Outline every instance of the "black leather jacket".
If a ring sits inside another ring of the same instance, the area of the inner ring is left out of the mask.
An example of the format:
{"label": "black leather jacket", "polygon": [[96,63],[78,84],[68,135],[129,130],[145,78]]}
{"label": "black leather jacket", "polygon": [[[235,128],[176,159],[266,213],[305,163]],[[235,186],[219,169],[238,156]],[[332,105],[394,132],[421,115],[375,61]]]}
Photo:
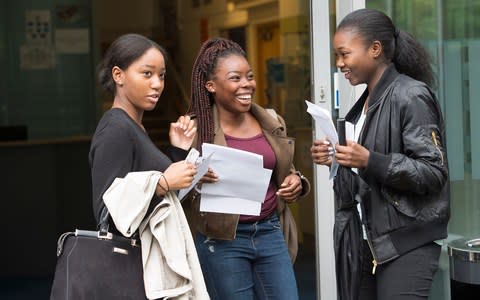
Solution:
{"label": "black leather jacket", "polygon": [[[362,204],[368,239],[374,258],[378,264],[387,262],[417,247],[447,237],[447,224],[450,216],[449,195],[449,184],[444,122],[440,108],[432,91],[423,83],[397,72],[395,67],[392,63],[385,71],[369,98],[367,116],[358,142],[371,151],[367,167],[359,170],[359,174],[371,188],[370,196],[363,200]],[[368,95],[367,89],[345,117],[350,122],[356,124]]]}

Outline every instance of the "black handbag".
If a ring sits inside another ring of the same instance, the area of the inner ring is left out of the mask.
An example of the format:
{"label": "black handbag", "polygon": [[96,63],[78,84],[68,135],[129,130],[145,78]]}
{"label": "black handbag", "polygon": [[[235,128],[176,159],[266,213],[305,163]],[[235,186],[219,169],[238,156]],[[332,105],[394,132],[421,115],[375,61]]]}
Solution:
{"label": "black handbag", "polygon": [[90,300],[129,299],[146,299],[143,277],[143,270],[140,244],[137,238],[127,238],[108,232],[108,211],[105,207],[102,216],[102,220],[99,226],[99,231],[76,230],[75,232],[66,232],[59,237],[57,244],[57,262],[51,291],[50,300],[77,300],[86,299]]}

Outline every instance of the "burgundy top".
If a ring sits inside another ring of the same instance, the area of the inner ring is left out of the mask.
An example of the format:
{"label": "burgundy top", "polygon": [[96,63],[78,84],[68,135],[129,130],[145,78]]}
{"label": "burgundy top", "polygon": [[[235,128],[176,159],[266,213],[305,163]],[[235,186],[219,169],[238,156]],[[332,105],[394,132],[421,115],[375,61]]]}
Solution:
{"label": "burgundy top", "polygon": [[[276,160],[275,153],[263,134],[261,134],[248,138],[240,138],[229,136],[225,134],[225,136],[228,147],[255,153],[263,156],[263,167],[267,169],[273,170],[276,164]],[[270,215],[276,208],[276,192],[277,188],[273,178],[271,178],[267,191],[264,202],[262,203],[260,215],[258,216],[244,215],[240,215],[239,222],[253,222],[261,220]]]}

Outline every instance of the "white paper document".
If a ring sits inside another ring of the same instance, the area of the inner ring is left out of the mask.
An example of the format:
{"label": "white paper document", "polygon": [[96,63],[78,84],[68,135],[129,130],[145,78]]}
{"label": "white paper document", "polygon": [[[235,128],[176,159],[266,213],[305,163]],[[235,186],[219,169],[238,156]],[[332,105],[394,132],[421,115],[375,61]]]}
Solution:
{"label": "white paper document", "polygon": [[[328,139],[333,147],[338,143],[338,135],[335,127],[332,120],[331,115],[329,111],[309,101],[305,100],[307,107],[307,112],[312,116],[315,121],[315,123],[321,129]],[[334,155],[332,159],[332,164],[330,170],[330,174],[329,178],[331,179],[335,177],[339,166],[335,159]]]}
{"label": "white paper document", "polygon": [[309,101],[305,100],[307,104],[307,111],[314,119],[316,123],[324,133],[329,141],[334,145],[338,143],[338,135],[335,127],[332,120],[331,115],[329,111]]}
{"label": "white paper document", "polygon": [[[208,170],[210,163],[211,157],[213,153],[212,153],[205,157],[201,157],[195,158],[196,162],[198,163],[197,166],[197,174],[195,175],[191,185],[187,188],[179,190],[178,198],[182,201],[184,200],[183,198],[190,192],[192,188],[196,186],[196,185],[203,176]],[[188,156],[187,159],[188,161]]]}
{"label": "white paper document", "polygon": [[250,215],[260,215],[261,207],[265,197],[273,170],[263,168],[263,157],[257,154],[232,148],[206,143],[202,144],[202,153],[205,157],[214,153],[210,160],[210,168],[217,174],[219,178],[218,182],[206,184],[202,184],[201,195],[200,211]]}

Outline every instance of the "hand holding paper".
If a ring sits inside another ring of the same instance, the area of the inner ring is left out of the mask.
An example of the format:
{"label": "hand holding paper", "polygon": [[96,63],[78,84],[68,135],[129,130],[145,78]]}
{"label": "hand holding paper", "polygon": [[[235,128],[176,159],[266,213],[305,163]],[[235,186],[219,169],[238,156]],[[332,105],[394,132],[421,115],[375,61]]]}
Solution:
{"label": "hand holding paper", "polygon": [[203,184],[201,191],[202,196],[200,206],[200,211],[204,211],[237,214],[259,215],[261,210],[261,205],[264,200],[270,180],[272,170],[263,168],[263,157],[257,154],[227,147],[205,143],[201,146],[203,155],[208,155],[215,152],[210,162],[210,166],[219,177],[219,181],[211,184]]}
{"label": "hand holding paper", "polygon": [[[327,138],[334,147],[339,141],[337,132],[333,123],[330,113],[325,109],[309,101],[305,100],[307,107],[307,111],[314,119],[317,126],[323,131]],[[330,171],[330,175],[329,178],[331,179],[335,177],[338,169],[338,163],[333,155]]]}
{"label": "hand holding paper", "polygon": [[[187,188],[179,190],[178,198],[182,201],[184,200],[183,198],[190,192],[192,188],[194,188],[199,181],[204,175],[208,170],[210,162],[211,157],[213,153],[208,156],[204,158],[203,157],[199,157],[199,152],[195,149],[193,147],[187,156],[186,161],[197,165],[197,174],[195,175],[191,185]],[[196,151],[191,151],[194,150]]]}
{"label": "hand holding paper", "polygon": [[316,123],[324,133],[327,137],[330,142],[334,145],[338,143],[338,137],[337,132],[333,123],[330,112],[327,110],[309,101],[305,100],[307,107],[307,111],[314,119]]}

